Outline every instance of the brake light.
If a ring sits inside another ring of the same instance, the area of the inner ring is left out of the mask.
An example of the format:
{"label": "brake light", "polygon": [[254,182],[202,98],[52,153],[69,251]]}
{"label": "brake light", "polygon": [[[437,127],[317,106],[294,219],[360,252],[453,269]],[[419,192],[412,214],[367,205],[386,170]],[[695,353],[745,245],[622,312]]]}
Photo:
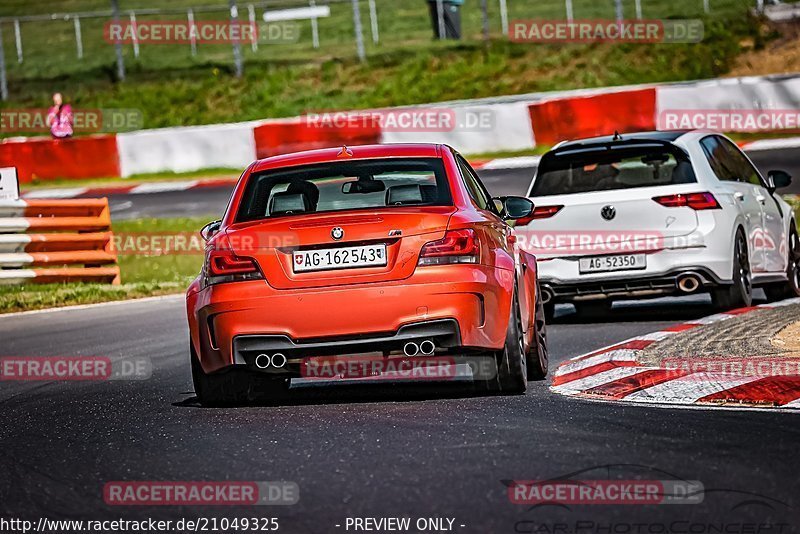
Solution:
{"label": "brake light", "polygon": [[531,214],[527,217],[516,220],[515,227],[524,226],[537,219],[544,219],[552,217],[562,210],[565,206],[561,205],[554,205],[552,206],[536,206]]}
{"label": "brake light", "polygon": [[476,232],[471,229],[448,230],[442,239],[429,242],[422,247],[418,265],[435,265],[459,263],[478,263],[479,257],[479,242]]}
{"label": "brake light", "polygon": [[654,197],[653,200],[665,207],[688,207],[695,210],[721,209],[721,207],[712,193],[706,192],[695,193],[671,195]]}
{"label": "brake light", "polygon": [[208,248],[206,255],[205,270],[207,283],[212,284],[259,279],[263,279],[263,276],[259,270],[255,260],[249,257],[239,256],[232,250],[227,239],[223,236],[218,239],[216,243]]}

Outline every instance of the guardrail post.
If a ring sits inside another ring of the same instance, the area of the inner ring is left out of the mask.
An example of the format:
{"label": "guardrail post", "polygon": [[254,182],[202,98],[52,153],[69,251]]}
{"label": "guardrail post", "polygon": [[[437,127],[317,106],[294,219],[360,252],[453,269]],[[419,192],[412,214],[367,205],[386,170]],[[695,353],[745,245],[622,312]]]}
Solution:
{"label": "guardrail post", "polygon": [[132,41],[135,59],[139,57],[139,45],[137,32],[136,19],[135,12],[130,12],[130,18],[132,34]]}
{"label": "guardrail post", "polygon": [[566,17],[569,22],[571,22],[574,20],[573,9],[572,0],[565,0]]}
{"label": "guardrail post", "polygon": [[0,98],[5,102],[8,98],[8,91],[6,73],[5,55],[4,52],[2,31],[2,27],[0,24]]}
{"label": "guardrail post", "polygon": [[438,25],[438,36],[440,40],[446,39],[446,32],[444,10],[444,0],[436,0],[437,17]]}
{"label": "guardrail post", "polygon": [[636,17],[639,21],[643,18],[642,13],[641,0],[635,0],[635,7]]}
{"label": "guardrail post", "polygon": [[[235,75],[237,78],[241,78],[243,74],[243,68],[241,47],[238,39],[232,39],[232,44],[235,69]],[[232,26],[238,22],[238,9],[236,4],[236,0],[229,0],[230,16]]]}
{"label": "guardrail post", "polygon": [[508,13],[507,4],[507,0],[500,0],[501,22],[503,35],[508,37],[509,29]]}
{"label": "guardrail post", "polygon": [[251,28],[252,33],[251,42],[251,50],[255,53],[258,49],[258,33],[256,30],[256,17],[255,8],[252,4],[248,4],[248,15],[249,21]]}
{"label": "guardrail post", "polygon": [[[117,76],[120,81],[125,81],[125,69],[121,42],[118,39],[115,43],[115,48],[117,68]],[[112,12],[112,19],[115,24],[119,24],[119,11],[118,0],[111,0]]]}
{"label": "guardrail post", "polygon": [[73,20],[74,24],[74,28],[76,43],[76,51],[78,60],[83,58],[83,51],[82,38],[80,18],[78,16],[74,16]]}
{"label": "guardrail post", "polygon": [[17,56],[17,60],[19,64],[23,63],[23,52],[21,34],[20,24],[18,19],[14,20],[15,41]]}
{"label": "guardrail post", "polygon": [[373,43],[377,44],[379,41],[379,30],[377,12],[376,4],[375,0],[369,0],[369,10],[370,14],[371,28]]}
{"label": "guardrail post", "polygon": [[187,11],[187,17],[188,21],[190,38],[191,48],[191,55],[196,57],[197,53],[197,40],[196,29],[193,11],[190,7]]}
{"label": "guardrail post", "polygon": [[363,29],[361,20],[359,0],[352,0],[354,27],[357,50],[358,57],[361,62],[366,62],[366,56],[363,35]]}

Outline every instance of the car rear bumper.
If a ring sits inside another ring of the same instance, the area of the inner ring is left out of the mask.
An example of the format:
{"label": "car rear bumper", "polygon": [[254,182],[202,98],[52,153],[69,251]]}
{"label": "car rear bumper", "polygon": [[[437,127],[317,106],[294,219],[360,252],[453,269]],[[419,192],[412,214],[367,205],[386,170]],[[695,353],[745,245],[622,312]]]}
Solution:
{"label": "car rear bumper", "polygon": [[[407,337],[437,339],[443,347],[475,348],[496,350],[503,346],[507,323],[496,318],[509,316],[514,281],[513,272],[478,265],[420,267],[410,278],[394,282],[299,290],[276,290],[262,281],[239,282],[208,287],[187,297],[191,336],[204,370],[212,373],[232,365],[245,365],[262,350],[288,351],[294,357],[357,354],[377,350],[402,350],[402,340]],[[448,324],[453,326],[439,331],[425,331],[425,326]]]}
{"label": "car rear bumper", "polygon": [[[642,298],[695,293],[705,291],[713,287],[731,283],[732,259],[726,247],[698,247],[687,249],[670,249],[646,253],[646,269],[580,274],[578,257],[567,257],[543,258],[538,262],[539,275],[545,300],[551,298],[555,302],[567,302],[607,298]],[[692,291],[680,290],[679,281],[687,277],[694,277],[700,285]]]}

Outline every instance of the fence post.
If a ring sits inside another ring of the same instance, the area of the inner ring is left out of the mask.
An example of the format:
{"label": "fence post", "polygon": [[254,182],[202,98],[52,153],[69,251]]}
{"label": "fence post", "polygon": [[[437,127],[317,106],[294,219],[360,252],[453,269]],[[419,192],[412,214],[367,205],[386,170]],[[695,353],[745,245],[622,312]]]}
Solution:
{"label": "fence post", "polygon": [[17,60],[19,64],[23,63],[23,52],[21,34],[20,24],[18,19],[14,20],[15,41],[17,56]]}
{"label": "fence post", "polygon": [[487,0],[481,0],[482,19],[483,33],[483,38],[486,43],[488,43],[490,36],[489,18],[488,11],[488,5]]}
{"label": "fence post", "polygon": [[4,53],[2,30],[2,25],[0,25],[0,98],[5,102],[8,98],[8,92],[6,72],[5,54]]}
{"label": "fence post", "polygon": [[710,12],[710,4],[709,0],[703,0],[704,13],[709,14]]}
{"label": "fence post", "polygon": [[191,48],[191,55],[196,57],[197,53],[197,38],[196,26],[195,26],[193,10],[190,7],[187,11],[187,16],[189,27],[190,40]]}
{"label": "fence post", "polygon": [[[121,42],[118,40],[114,44],[115,48],[118,80],[125,81],[125,69],[122,48]],[[112,12],[112,19],[115,24],[119,24],[119,11],[118,0],[111,0]]]}
{"label": "fence post", "polygon": [[352,0],[353,16],[355,32],[355,36],[358,56],[360,61],[366,61],[366,56],[363,37],[363,30],[360,13],[359,0]]}
{"label": "fence post", "polygon": [[[320,45],[319,41],[318,20],[315,16],[311,19],[312,35],[312,41],[314,49],[318,49]],[[309,0],[310,7],[316,7],[316,3],[315,0]]]}
{"label": "fence post", "polygon": [[635,5],[636,17],[639,21],[643,18],[642,11],[641,0],[635,0]]}
{"label": "fence post", "polygon": [[375,0],[369,0],[369,10],[370,14],[371,28],[373,43],[377,44],[379,41],[379,30],[377,12],[376,4]]}
{"label": "fence post", "polygon": [[444,13],[444,0],[436,0],[436,4],[438,25],[438,32],[440,41],[446,39],[446,33]]}
{"label": "fence post", "polygon": [[509,31],[508,11],[507,6],[507,0],[500,0],[501,22],[503,35],[508,37]]}
{"label": "fence post", "polygon": [[258,49],[258,33],[256,30],[256,16],[255,9],[253,4],[248,4],[248,11],[249,21],[251,28],[252,35],[251,40],[251,50],[255,53]]}
{"label": "fence post", "polygon": [[136,21],[136,17],[134,12],[130,12],[130,18],[132,34],[132,41],[135,59],[139,57],[139,46],[137,30]]}
{"label": "fence post", "polygon": [[80,19],[77,15],[73,18],[76,44],[77,59],[83,59],[83,52],[82,37]]}
{"label": "fence post", "polygon": [[615,13],[616,19],[619,23],[623,20],[624,14],[623,9],[622,0],[615,0]]}
{"label": "fence post", "polygon": [[[243,74],[243,69],[241,47],[239,42],[237,39],[233,39],[232,45],[235,68],[235,75],[237,78],[241,78]],[[238,14],[238,9],[236,5],[236,0],[229,0],[231,25],[237,24]]]}
{"label": "fence post", "polygon": [[573,10],[572,0],[565,0],[566,16],[567,20],[571,23],[574,19]]}

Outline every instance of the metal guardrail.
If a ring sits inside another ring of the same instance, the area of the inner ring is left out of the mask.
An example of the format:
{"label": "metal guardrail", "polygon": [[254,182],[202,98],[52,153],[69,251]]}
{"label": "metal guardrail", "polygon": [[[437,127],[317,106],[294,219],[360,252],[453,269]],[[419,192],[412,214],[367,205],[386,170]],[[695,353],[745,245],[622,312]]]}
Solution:
{"label": "metal guardrail", "polygon": [[107,199],[55,200],[0,200],[0,284],[44,283],[61,282],[94,282],[120,284],[120,272],[113,246],[109,205]]}

